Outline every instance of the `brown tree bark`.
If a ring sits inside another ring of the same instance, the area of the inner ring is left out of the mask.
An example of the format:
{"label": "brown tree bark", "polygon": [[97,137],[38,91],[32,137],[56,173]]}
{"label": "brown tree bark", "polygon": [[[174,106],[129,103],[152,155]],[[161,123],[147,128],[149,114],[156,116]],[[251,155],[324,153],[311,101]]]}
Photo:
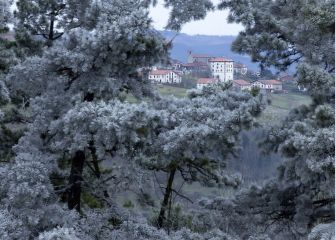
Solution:
{"label": "brown tree bark", "polygon": [[161,207],[157,222],[157,224],[158,228],[162,228],[164,224],[165,219],[166,221],[165,214],[169,204],[169,201],[171,197],[173,190],[173,183],[176,171],[176,168],[172,168],[169,173],[169,177],[165,191],[164,198]]}
{"label": "brown tree bark", "polygon": [[68,206],[69,210],[76,209],[79,213],[81,209],[81,183],[83,179],[82,175],[83,173],[85,159],[85,155],[84,151],[77,151],[72,159],[71,171],[69,179],[68,201]]}

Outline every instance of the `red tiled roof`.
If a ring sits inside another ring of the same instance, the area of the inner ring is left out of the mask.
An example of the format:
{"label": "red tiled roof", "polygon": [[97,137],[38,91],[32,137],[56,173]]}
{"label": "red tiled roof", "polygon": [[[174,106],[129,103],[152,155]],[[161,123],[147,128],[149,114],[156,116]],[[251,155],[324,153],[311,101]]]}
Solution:
{"label": "red tiled roof", "polygon": [[172,72],[176,73],[174,74],[180,75],[180,73],[170,70],[154,70],[150,72],[149,75],[166,75]]}
{"label": "red tiled roof", "polygon": [[171,73],[169,72],[173,72],[170,70],[154,70],[150,72],[150,75],[165,75]]}
{"label": "red tiled roof", "polygon": [[222,57],[215,57],[217,58],[213,58],[208,61],[212,62],[235,62],[233,60]]}
{"label": "red tiled roof", "polygon": [[247,86],[252,85],[250,83],[246,81],[241,79],[242,80],[234,80],[233,83],[241,86]]}
{"label": "red tiled roof", "polygon": [[200,78],[197,80],[197,84],[213,84],[218,83],[218,80],[213,78]]}
{"label": "red tiled roof", "polygon": [[276,80],[260,80],[258,81],[266,85],[282,85],[282,83],[280,81]]}

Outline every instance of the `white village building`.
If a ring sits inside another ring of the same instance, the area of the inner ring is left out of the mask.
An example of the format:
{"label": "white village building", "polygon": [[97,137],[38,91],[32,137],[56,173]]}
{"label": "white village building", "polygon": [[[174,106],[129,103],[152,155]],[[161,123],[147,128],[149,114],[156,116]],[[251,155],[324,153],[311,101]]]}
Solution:
{"label": "white village building", "polygon": [[216,84],[218,83],[218,79],[212,78],[199,78],[197,81],[197,89],[201,90],[205,87],[211,85]]}
{"label": "white village building", "polygon": [[264,90],[268,92],[281,91],[283,90],[283,86],[282,82],[281,82],[277,80],[259,80],[252,83],[253,88],[254,87],[256,87],[262,90]]}
{"label": "white village building", "polygon": [[245,80],[241,79],[237,80],[234,80],[233,83],[233,87],[235,90],[242,91],[249,90],[249,92],[252,88],[252,84],[249,82]]}
{"label": "white village building", "polygon": [[220,82],[224,82],[233,81],[234,77],[234,61],[232,60],[221,57],[217,57],[219,58],[213,58],[209,60],[210,64],[211,71],[212,73],[212,77],[215,78],[219,79]]}
{"label": "white village building", "polygon": [[154,83],[172,83],[176,84],[181,83],[182,79],[181,74],[177,73],[176,71],[170,70],[154,70],[150,72],[148,77],[151,82]]}
{"label": "white village building", "polygon": [[241,63],[234,63],[234,73],[242,75],[246,75],[248,71],[248,70],[247,66]]}

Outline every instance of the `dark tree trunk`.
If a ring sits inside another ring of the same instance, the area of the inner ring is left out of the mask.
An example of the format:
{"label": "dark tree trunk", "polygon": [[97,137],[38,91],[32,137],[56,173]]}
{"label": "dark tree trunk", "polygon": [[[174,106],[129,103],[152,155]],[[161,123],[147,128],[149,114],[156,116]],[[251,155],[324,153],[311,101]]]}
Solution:
{"label": "dark tree trunk", "polygon": [[70,210],[75,209],[79,212],[80,212],[81,192],[81,183],[83,179],[82,174],[83,176],[83,171],[85,159],[85,155],[84,151],[77,151],[72,159],[71,173],[70,174],[69,181],[68,202],[68,207]]}
{"label": "dark tree trunk", "polygon": [[[81,183],[83,179],[83,175],[84,165],[86,159],[85,152],[83,151],[77,151],[74,156],[71,160],[71,171],[69,179],[68,201],[68,208],[72,210],[73,209],[75,208],[79,213],[80,211],[81,193]],[[94,94],[92,93],[86,93],[84,97],[84,101],[91,102],[94,100]],[[100,171],[99,169],[99,173],[100,175]]]}
{"label": "dark tree trunk", "polygon": [[52,46],[52,43],[54,39],[54,31],[55,17],[55,13],[53,10],[50,14],[50,20],[49,33],[47,39],[48,37],[47,42],[47,46],[50,47]]}
{"label": "dark tree trunk", "polygon": [[[101,172],[98,159],[96,152],[96,149],[94,145],[94,140],[90,141],[89,148],[90,151],[92,156],[92,161],[94,173],[97,178],[100,179],[102,174],[101,173]],[[109,195],[106,189],[105,191],[104,189],[103,193],[105,198],[109,198]]]}
{"label": "dark tree trunk", "polygon": [[96,149],[94,145],[94,141],[92,141],[94,140],[90,141],[89,145],[89,149],[91,153],[92,158],[92,162],[94,170],[95,177],[96,176],[99,180],[101,177],[101,172],[99,164],[98,159],[96,152]]}
{"label": "dark tree trunk", "polygon": [[93,101],[95,97],[94,93],[91,93],[89,92],[85,94],[84,99],[85,102],[92,102]]}
{"label": "dark tree trunk", "polygon": [[168,207],[169,203],[173,190],[173,183],[176,171],[176,169],[174,168],[170,170],[169,177],[166,189],[165,190],[164,198],[162,203],[157,223],[158,228],[162,228],[164,224],[165,218],[165,213]]}

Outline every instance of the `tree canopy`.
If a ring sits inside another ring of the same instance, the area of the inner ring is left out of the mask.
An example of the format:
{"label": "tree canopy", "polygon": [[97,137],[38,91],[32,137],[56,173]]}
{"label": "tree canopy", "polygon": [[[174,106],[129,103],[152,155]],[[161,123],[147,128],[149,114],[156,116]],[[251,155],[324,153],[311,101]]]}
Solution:
{"label": "tree canopy", "polygon": [[[11,139],[1,135],[1,152],[10,152],[8,161],[0,161],[0,239],[171,239],[176,240],[199,239],[307,239],[334,237],[333,227],[335,220],[334,201],[334,125],[335,121],[334,102],[334,0],[300,0],[294,1],[274,0],[222,0],[217,8],[230,10],[229,21],[243,24],[246,28],[239,35],[233,45],[233,50],[250,56],[263,67],[275,67],[281,71],[294,66],[299,85],[306,87],[313,100],[311,104],[294,109],[281,124],[267,131],[267,137],[262,146],[267,151],[280,153],[284,161],[275,177],[260,186],[250,186],[229,197],[201,200],[197,209],[190,210],[194,217],[179,229],[170,233],[172,195],[180,195],[175,187],[176,178],[190,183],[197,182],[207,186],[239,186],[240,179],[225,171],[229,157],[238,153],[241,132],[256,126],[255,119],[265,107],[263,95],[245,92],[239,93],[232,90],[228,84],[191,91],[182,99],[161,96],[152,86],[146,76],[151,66],[168,61],[171,45],[152,27],[148,8],[158,2],[149,0],[70,0],[62,1],[18,0],[13,22],[16,36],[14,46],[0,39],[0,103],[5,106],[10,100],[23,96],[30,101],[22,107],[25,114],[20,121],[3,122],[3,131],[14,126],[23,130],[23,134]],[[167,174],[162,191],[162,197],[154,224],[139,213],[135,214],[120,208],[116,203],[116,194],[129,189],[131,185],[141,189],[141,181],[153,173]],[[165,6],[170,9],[170,19],[167,27],[178,30],[187,22],[203,18],[216,7],[213,1],[165,0]],[[1,0],[0,31],[7,31],[11,19],[8,2]],[[128,98],[136,98],[136,103],[130,103]],[[7,116],[1,112],[1,119]]]}

